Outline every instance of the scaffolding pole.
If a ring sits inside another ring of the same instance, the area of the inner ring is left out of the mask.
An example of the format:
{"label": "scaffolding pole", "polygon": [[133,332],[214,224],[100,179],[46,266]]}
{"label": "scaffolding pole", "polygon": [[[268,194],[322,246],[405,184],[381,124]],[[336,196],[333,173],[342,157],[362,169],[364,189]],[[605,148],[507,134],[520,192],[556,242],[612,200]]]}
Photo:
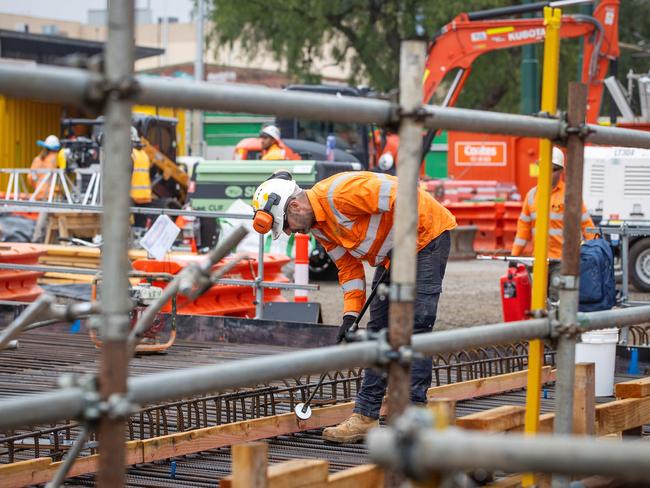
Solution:
{"label": "scaffolding pole", "polygon": [[[131,96],[132,103],[229,112],[242,112],[338,122],[373,123],[381,125],[399,122],[399,109],[397,105],[385,100],[306,93],[239,84],[212,84],[188,80],[135,76]],[[39,65],[35,67],[5,64],[0,64],[0,93],[10,96],[81,106],[101,102],[104,96],[100,87],[104,86],[100,75],[80,69]],[[563,140],[567,135],[565,122],[557,119],[449,107],[425,106],[420,110],[425,128],[459,130]],[[595,144],[650,148],[650,132],[589,124],[584,128],[588,134],[585,141]]]}
{"label": "scaffolding pole", "polygon": [[[582,198],[584,147],[584,141],[579,132],[574,132],[568,138],[566,174],[566,188],[564,200],[563,233],[563,241],[561,271],[559,287],[559,319],[562,329],[557,345],[556,359],[557,371],[554,433],[569,435],[573,432],[573,402],[574,398],[576,329],[579,298],[580,250],[582,232]],[[571,127],[578,128],[584,123],[587,106],[587,86],[581,83],[573,82],[569,85],[568,108],[568,122]],[[554,475],[552,482],[553,488],[564,488],[570,486],[570,478],[563,475]]]}
{"label": "scaffolding pole", "polygon": [[[108,5],[108,39],[106,43],[104,57],[104,79],[108,90],[105,108],[105,161],[102,168],[102,175],[108,198],[103,199],[102,235],[107,236],[102,251],[102,334],[101,365],[98,379],[100,397],[103,401],[115,404],[127,395],[128,357],[127,341],[130,309],[128,270],[129,214],[130,198],[131,148],[130,132],[132,104],[129,97],[133,81],[134,51],[134,0],[109,0]],[[98,488],[122,487],[124,482],[125,448],[125,419],[114,410],[101,413],[98,427],[99,453]]]}
{"label": "scaffolding pole", "polygon": [[432,429],[421,422],[411,423],[406,418],[400,424],[401,430],[391,428],[373,429],[368,436],[367,442],[370,460],[385,468],[400,469],[414,479],[423,480],[441,472],[483,469],[488,471],[501,470],[508,472],[528,471],[582,475],[601,475],[647,482],[633,486],[646,486],[650,476],[646,463],[650,456],[650,447],[646,441],[626,441],[614,443],[608,440],[597,440],[587,437],[539,435],[534,438],[524,435],[475,432],[452,428],[441,430]]}
{"label": "scaffolding pole", "polygon": [[[385,364],[390,346],[380,340],[312,349],[265,357],[259,357],[227,363],[216,364],[140,376],[129,379],[130,401],[140,405],[254,385],[268,381],[331,370],[378,365]],[[411,352],[430,355],[490,345],[503,344],[534,339],[548,339],[554,335],[553,324],[546,318],[486,325],[478,327],[435,332],[413,335]],[[26,425],[54,422],[63,418],[83,418],[88,407],[88,392],[80,387],[69,387],[52,392],[7,399],[0,402],[0,431]],[[579,332],[602,328],[605,321],[609,327],[622,327],[650,321],[650,305],[635,308],[578,314]]]}

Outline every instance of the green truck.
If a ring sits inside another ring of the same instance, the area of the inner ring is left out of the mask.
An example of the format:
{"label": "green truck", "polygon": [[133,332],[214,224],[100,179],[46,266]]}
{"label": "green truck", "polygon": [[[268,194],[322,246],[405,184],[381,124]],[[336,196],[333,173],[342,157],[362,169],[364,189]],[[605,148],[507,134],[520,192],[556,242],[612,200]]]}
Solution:
{"label": "green truck", "polygon": [[[362,164],[355,162],[305,161],[292,161],[232,160],[228,161],[214,160],[198,161],[194,166],[188,192],[188,199],[192,209],[197,210],[220,212],[227,211],[234,201],[240,199],[249,203],[257,186],[274,172],[281,169],[289,170],[302,189],[309,189],[317,182],[337,173],[345,171],[357,171],[362,169]],[[195,234],[198,248],[209,248],[215,245],[218,238],[220,228],[218,219],[200,218],[195,221]],[[322,279],[334,278],[338,271],[322,247],[316,245],[310,256],[310,273],[315,277]]]}

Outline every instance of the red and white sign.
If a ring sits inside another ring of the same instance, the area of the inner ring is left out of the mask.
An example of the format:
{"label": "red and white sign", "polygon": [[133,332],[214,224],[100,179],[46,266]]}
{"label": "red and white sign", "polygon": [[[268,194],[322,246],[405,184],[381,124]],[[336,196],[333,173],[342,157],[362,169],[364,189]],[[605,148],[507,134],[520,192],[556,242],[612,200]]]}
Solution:
{"label": "red and white sign", "polygon": [[506,143],[497,141],[493,142],[486,141],[482,142],[458,141],[454,144],[455,158],[455,164],[458,166],[507,166],[507,160]]}

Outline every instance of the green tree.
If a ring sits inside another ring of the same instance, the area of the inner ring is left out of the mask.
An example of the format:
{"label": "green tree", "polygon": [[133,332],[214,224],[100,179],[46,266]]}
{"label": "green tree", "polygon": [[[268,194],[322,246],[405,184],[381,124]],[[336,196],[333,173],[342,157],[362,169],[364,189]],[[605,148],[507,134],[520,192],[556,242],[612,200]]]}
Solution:
{"label": "green tree", "polygon": [[[215,28],[209,37],[216,47],[239,42],[251,58],[263,52],[270,52],[296,82],[319,83],[321,75],[313,69],[313,60],[327,55],[335,64],[342,63],[347,57],[352,64],[350,84],[366,83],[381,92],[387,93],[398,86],[400,40],[419,34],[431,39],[441,28],[463,11],[473,11],[522,3],[521,0],[395,0],[250,0],[239,2],[228,0],[211,0],[211,15]],[[474,63],[471,75],[458,101],[458,106],[502,111],[517,112],[519,108],[519,67],[521,59],[521,48],[489,52]],[[650,0],[623,0],[621,4],[619,29],[621,41],[636,44],[641,36],[650,34]],[[559,105],[566,106],[566,92],[568,81],[577,79],[580,44],[577,39],[562,41]],[[631,66],[640,71],[648,71],[648,58],[635,57],[625,50],[619,62],[619,78],[624,82],[624,75]],[[541,64],[542,48],[540,44],[537,48]]]}

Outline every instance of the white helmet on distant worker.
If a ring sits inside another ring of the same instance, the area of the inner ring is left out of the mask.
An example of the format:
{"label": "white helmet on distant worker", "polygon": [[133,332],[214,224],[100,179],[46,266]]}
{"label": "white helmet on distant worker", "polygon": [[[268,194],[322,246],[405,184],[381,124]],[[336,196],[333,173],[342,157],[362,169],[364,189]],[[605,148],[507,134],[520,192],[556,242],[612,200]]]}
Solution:
{"label": "white helmet on distant worker", "polygon": [[37,145],[51,151],[58,151],[61,147],[59,138],[54,135],[48,135],[45,140],[38,140]]}
{"label": "white helmet on distant worker", "polygon": [[274,240],[279,238],[283,230],[285,221],[286,209],[288,201],[292,196],[300,191],[300,188],[292,178],[291,174],[285,170],[277,171],[257,188],[253,196],[252,205],[255,211],[253,219],[253,228],[258,232],[262,234],[272,231],[272,236]]}
{"label": "white helmet on distant worker", "polygon": [[136,128],[132,126],[131,125],[130,131],[130,135],[131,143],[135,144],[139,144],[141,141],[140,137]]}
{"label": "white helmet on distant worker", "polygon": [[281,137],[280,131],[278,127],[274,125],[268,125],[264,127],[263,127],[261,131],[260,132],[260,136],[265,135],[266,135],[277,141],[279,141]]}
{"label": "white helmet on distant worker", "polygon": [[552,151],[552,163],[553,165],[558,167],[563,168],[565,167],[565,158],[563,153],[562,150],[555,146],[553,146]]}

